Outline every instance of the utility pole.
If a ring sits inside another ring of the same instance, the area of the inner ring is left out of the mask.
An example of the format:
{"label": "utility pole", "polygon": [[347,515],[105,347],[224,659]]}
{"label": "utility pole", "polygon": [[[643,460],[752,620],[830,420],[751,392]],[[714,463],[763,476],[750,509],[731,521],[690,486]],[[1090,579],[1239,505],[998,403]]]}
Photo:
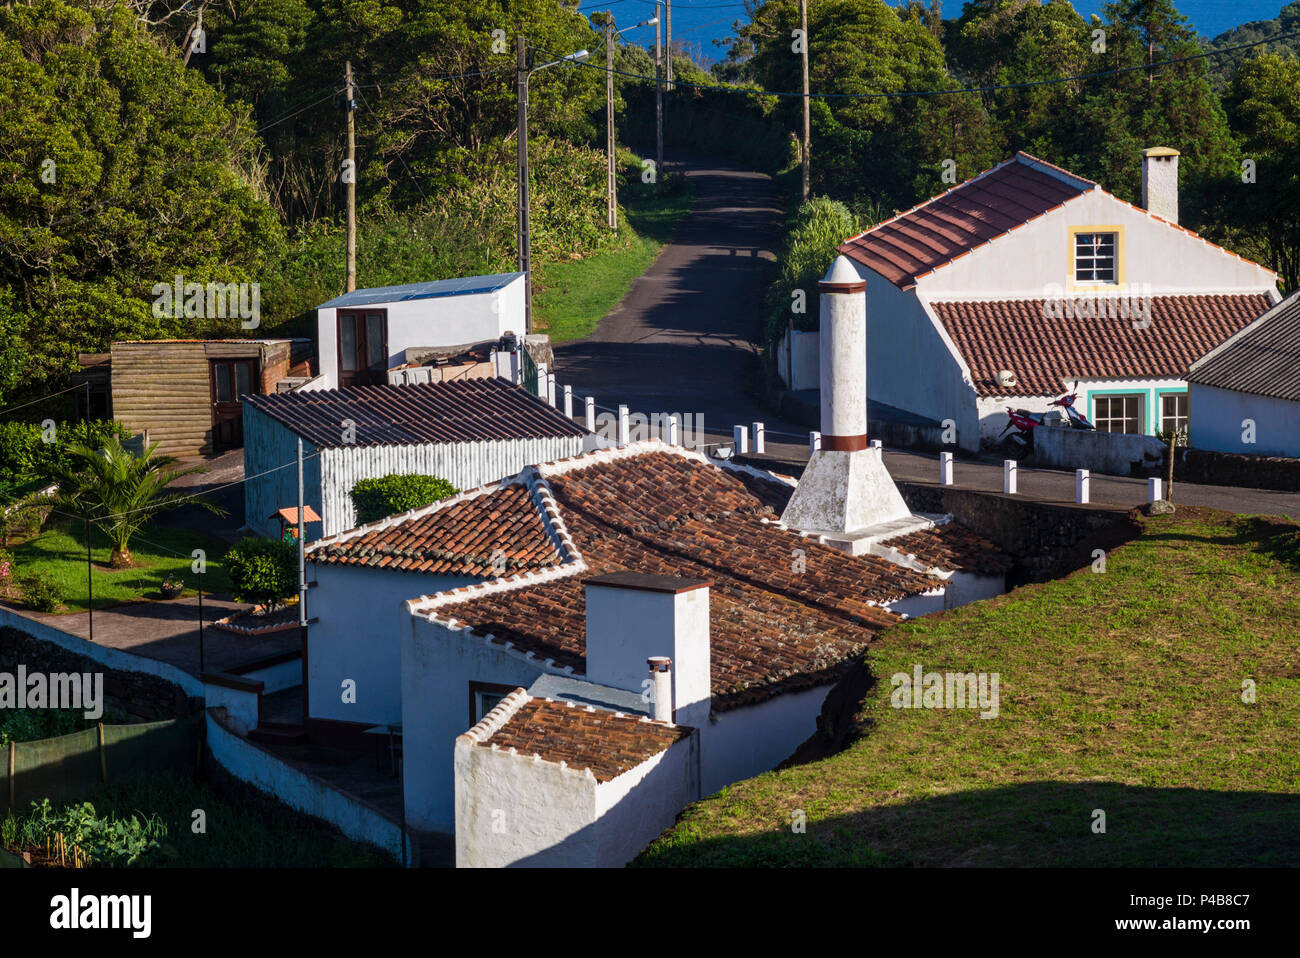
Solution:
{"label": "utility pole", "polygon": [[606,87],[607,161],[607,208],[608,226],[613,231],[617,231],[616,166],[615,150],[613,52],[615,37],[614,25],[612,18],[606,23],[607,77]]}
{"label": "utility pole", "polygon": [[532,310],[530,256],[529,209],[528,133],[527,128],[528,78],[525,37],[521,34],[517,38],[517,168],[517,228],[518,268],[525,276],[525,334],[532,334]]}
{"label": "utility pole", "polygon": [[[93,617],[93,575],[91,539],[92,533],[89,506],[82,504],[86,508],[85,519],[85,533],[87,541],[88,629],[88,640],[94,644]],[[85,387],[83,418],[84,442],[88,447],[91,443],[89,421],[89,410],[91,399],[90,381],[86,380]],[[143,449],[147,453],[147,446]]]}
{"label": "utility pole", "polygon": [[354,112],[355,108],[355,94],[351,64],[349,59],[345,64],[347,123],[347,158],[345,174],[347,235],[345,292],[350,292],[356,289],[356,220],[355,197],[356,188]]}
{"label": "utility pole", "polygon": [[304,528],[305,500],[303,445],[300,437],[297,442],[297,485],[298,489],[297,532],[298,571],[299,579],[299,626],[301,657],[303,669],[303,723],[306,727],[309,713],[307,672],[308,658],[307,584],[305,574],[305,549]]}
{"label": "utility pole", "polygon": [[657,194],[662,191],[663,163],[663,82],[661,35],[661,28],[660,17],[655,17],[655,63],[656,85],[656,160],[655,181]]}
{"label": "utility pole", "polygon": [[801,50],[802,90],[802,142],[801,147],[802,161],[802,200],[807,201],[810,195],[810,102],[809,71],[809,42],[807,22],[807,0],[800,0],[801,32],[802,39]]}
{"label": "utility pole", "polygon": [[671,0],[664,0],[665,14],[665,30],[666,62],[665,66],[666,88],[670,91],[674,89],[673,80],[672,50],[673,46],[671,23]]}

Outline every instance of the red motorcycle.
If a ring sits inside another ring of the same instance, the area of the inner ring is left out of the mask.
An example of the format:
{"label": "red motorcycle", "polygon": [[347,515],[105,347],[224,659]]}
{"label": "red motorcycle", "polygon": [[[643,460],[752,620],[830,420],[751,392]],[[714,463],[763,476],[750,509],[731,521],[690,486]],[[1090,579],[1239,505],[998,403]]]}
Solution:
{"label": "red motorcycle", "polygon": [[[999,437],[999,441],[1006,437],[1023,455],[1033,450],[1033,430],[1046,425],[1053,420],[1064,420],[1064,424],[1070,428],[1084,430],[1095,430],[1095,426],[1073,406],[1078,396],[1075,392],[1055,399],[1050,405],[1058,408],[1062,411],[1054,415],[1052,411],[1040,413],[1008,407],[1009,422]],[[1017,430],[1009,438],[1006,434],[1013,429]]]}

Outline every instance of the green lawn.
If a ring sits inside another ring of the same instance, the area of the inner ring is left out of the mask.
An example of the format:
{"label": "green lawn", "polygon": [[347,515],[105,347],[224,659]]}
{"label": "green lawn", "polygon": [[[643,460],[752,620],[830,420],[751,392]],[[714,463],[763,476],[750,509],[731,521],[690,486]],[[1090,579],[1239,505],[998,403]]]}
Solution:
{"label": "green lawn", "polygon": [[[1086,568],[1065,579],[1023,587],[1008,595],[896,626],[874,643],[866,661],[877,680],[860,709],[861,734],[847,750],[819,761],[758,776],[695,804],[638,861],[664,866],[865,865],[910,866],[1183,866],[1300,865],[1300,663],[1296,624],[1300,617],[1300,525],[1182,508],[1176,515],[1145,520],[1142,536],[1112,551],[1101,574]],[[911,672],[918,662],[928,671],[999,673],[1000,715],[987,720],[970,710],[891,708],[892,675]],[[807,814],[807,833],[796,834],[791,824],[797,809]],[[1243,681],[1255,682],[1255,704],[1243,703]],[[1105,833],[1094,833],[1095,809],[1105,813]]]}
{"label": "green lawn", "polygon": [[[135,566],[125,569],[111,569],[108,564],[112,548],[108,540],[98,529],[92,529],[92,557],[94,604],[96,609],[144,598],[160,598],[160,584],[170,575],[178,576],[186,584],[186,595],[194,593],[198,577],[191,569],[193,550],[204,549],[208,567],[203,580],[205,592],[229,592],[230,585],[220,562],[229,546],[216,538],[192,531],[147,525],[130,543]],[[59,585],[66,612],[84,612],[87,608],[87,564],[84,526],[75,520],[51,519],[39,535],[10,547],[17,576],[35,572],[49,573]]]}
{"label": "green lawn", "polygon": [[618,242],[609,249],[581,260],[541,264],[537,267],[534,288],[534,321],[537,331],[549,334],[553,345],[589,336],[602,317],[615,307],[636,280],[655,260],[681,218],[689,212],[694,202],[694,192],[688,181],[683,180],[677,190],[660,196],[630,196],[622,212]]}

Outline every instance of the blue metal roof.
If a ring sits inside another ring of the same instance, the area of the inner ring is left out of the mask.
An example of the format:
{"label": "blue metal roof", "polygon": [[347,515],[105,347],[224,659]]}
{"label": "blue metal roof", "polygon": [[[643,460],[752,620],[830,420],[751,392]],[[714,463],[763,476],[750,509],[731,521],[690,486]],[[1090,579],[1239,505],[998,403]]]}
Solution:
{"label": "blue metal roof", "polygon": [[522,272],[463,277],[436,281],[354,290],[322,304],[316,308],[345,308],[396,302],[485,293],[501,289],[523,276]]}

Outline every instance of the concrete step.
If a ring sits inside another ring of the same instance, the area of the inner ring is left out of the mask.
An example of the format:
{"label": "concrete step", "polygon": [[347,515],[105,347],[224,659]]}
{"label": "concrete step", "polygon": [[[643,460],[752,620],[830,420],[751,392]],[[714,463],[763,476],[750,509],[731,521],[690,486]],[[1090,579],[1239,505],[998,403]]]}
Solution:
{"label": "concrete step", "polygon": [[280,744],[284,745],[301,744],[307,742],[307,737],[304,726],[286,723],[264,722],[250,732],[248,737],[253,740],[267,744]]}

